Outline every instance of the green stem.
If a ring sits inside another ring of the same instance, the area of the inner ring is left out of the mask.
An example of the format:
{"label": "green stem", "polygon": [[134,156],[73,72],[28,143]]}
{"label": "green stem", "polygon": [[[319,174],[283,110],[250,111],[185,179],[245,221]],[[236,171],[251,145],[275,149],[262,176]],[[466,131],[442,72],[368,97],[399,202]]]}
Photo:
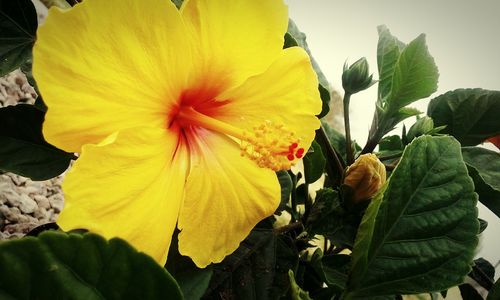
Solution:
{"label": "green stem", "polygon": [[344,116],[345,134],[346,138],[346,147],[347,165],[351,165],[354,161],[354,151],[352,145],[350,130],[349,109],[350,100],[351,94],[346,92],[344,96],[343,102]]}

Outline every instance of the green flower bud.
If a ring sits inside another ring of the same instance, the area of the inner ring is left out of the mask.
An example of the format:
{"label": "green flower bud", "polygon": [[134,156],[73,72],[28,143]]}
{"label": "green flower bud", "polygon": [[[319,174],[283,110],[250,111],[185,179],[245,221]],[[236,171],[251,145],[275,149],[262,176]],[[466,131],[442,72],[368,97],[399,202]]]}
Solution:
{"label": "green flower bud", "polygon": [[350,187],[354,192],[352,200],[355,203],[372,198],[386,182],[386,172],[385,167],[375,155],[370,153],[368,154],[364,154],[358,157],[354,163],[347,169],[344,184]]}
{"label": "green flower bud", "polygon": [[368,88],[376,82],[372,80],[372,75],[369,74],[369,68],[367,60],[363,57],[357,61],[349,67],[346,62],[343,67],[342,82],[343,88],[346,93],[350,94],[354,94],[360,91],[364,90]]}

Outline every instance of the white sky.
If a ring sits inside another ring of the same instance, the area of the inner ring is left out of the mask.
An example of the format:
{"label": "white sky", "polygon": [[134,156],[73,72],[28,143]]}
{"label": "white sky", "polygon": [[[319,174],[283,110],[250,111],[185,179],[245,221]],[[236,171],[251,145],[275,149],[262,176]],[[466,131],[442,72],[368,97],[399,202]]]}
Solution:
{"label": "white sky", "polygon": [[[393,34],[406,44],[422,33],[426,33],[428,47],[439,69],[440,75],[438,91],[433,96],[458,88],[477,87],[488,89],[500,90],[500,4],[500,0],[482,0],[474,1],[452,0],[424,0],[418,1],[400,0],[367,1],[355,0],[284,0],[288,3],[290,16],[307,36],[307,41],[314,57],[334,89],[343,93],[340,79],[343,65],[346,58],[350,64],[363,56],[367,58],[375,78],[377,78],[376,51],[378,37],[376,27],[381,24],[386,24]],[[355,95],[351,100],[351,124],[353,137],[359,144],[364,145],[373,114],[377,85],[370,89]],[[486,258],[494,265],[500,260],[500,219],[484,207],[480,207],[480,217],[488,221],[489,225],[482,237],[481,251],[477,254]],[[427,101],[423,100],[413,105],[425,113]],[[497,267],[497,279],[500,272]]]}

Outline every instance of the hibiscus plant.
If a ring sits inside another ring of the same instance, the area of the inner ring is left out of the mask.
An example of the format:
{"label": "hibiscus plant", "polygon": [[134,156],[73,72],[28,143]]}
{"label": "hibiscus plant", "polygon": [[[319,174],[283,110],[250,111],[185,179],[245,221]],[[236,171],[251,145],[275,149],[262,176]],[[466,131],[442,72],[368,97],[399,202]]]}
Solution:
{"label": "hibiscus plant", "polygon": [[[500,154],[479,145],[489,140],[498,147],[500,131],[500,91],[461,88],[435,97],[439,73],[422,34],[407,44],[399,40],[384,26],[380,26],[377,52],[378,76],[370,74],[366,58],[344,66],[342,78],[345,133],[332,128],[324,116],[341,108],[330,105],[330,86],[311,56],[303,35],[289,18],[283,0],[126,0],[42,1],[51,10],[41,26],[31,0],[0,0],[0,77],[20,68],[38,95],[34,105],[22,104],[0,108],[0,170],[43,181],[65,173],[63,188],[65,205],[55,224],[44,224],[20,239],[0,242],[0,299],[402,299],[405,295],[422,294],[430,299],[445,298],[452,287],[471,299],[500,298],[500,283],[494,281],[494,268],[485,259],[474,259],[479,236],[488,223],[478,218],[477,200],[500,217]],[[378,88],[375,112],[366,145],[362,147],[350,138],[349,104],[354,95],[373,86]],[[432,96],[426,115],[410,106],[414,101]],[[415,120],[409,128],[394,130],[403,120]]]}

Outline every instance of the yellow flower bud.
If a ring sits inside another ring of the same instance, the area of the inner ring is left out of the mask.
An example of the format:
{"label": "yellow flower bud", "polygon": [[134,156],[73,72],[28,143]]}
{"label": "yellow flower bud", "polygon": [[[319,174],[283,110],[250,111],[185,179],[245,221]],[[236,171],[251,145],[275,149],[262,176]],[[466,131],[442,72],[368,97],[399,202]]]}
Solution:
{"label": "yellow flower bud", "polygon": [[386,182],[386,172],[385,167],[374,154],[363,154],[357,158],[355,162],[347,169],[344,184],[352,188],[354,193],[352,199],[354,203],[357,203],[370,198],[373,197]]}

